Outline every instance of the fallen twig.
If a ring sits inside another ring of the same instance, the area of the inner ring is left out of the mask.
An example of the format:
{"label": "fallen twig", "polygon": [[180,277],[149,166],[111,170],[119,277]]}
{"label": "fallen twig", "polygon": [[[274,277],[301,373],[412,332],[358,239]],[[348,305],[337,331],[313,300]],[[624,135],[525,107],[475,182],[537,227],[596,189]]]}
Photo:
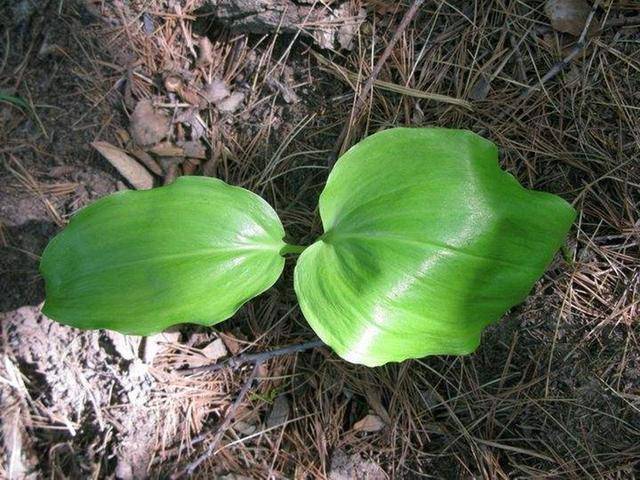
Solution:
{"label": "fallen twig", "polygon": [[597,33],[602,33],[603,30],[611,28],[623,27],[640,25],[640,14],[635,16],[618,18],[616,19],[610,19],[606,21],[602,29]]}
{"label": "fallen twig", "polygon": [[[552,79],[562,71],[581,53],[588,43],[587,35],[600,1],[596,1],[593,6],[587,19],[581,34],[578,40],[567,55],[563,59],[552,66],[550,70],[533,85],[530,86],[520,95],[516,99],[512,104],[512,107],[504,110],[497,116],[497,120],[500,121],[515,113],[531,95],[535,91],[544,86],[545,83]],[[481,135],[486,134],[486,129],[482,128],[477,131]]]}
{"label": "fallen twig", "polygon": [[304,343],[296,344],[269,351],[250,354],[242,354],[238,356],[230,358],[223,362],[179,370],[183,373],[193,373],[216,372],[226,368],[234,369],[248,363],[252,363],[258,365],[263,363],[268,360],[276,357],[298,353],[325,345],[321,340],[317,339]]}
{"label": "fallen twig", "polygon": [[[248,363],[253,364],[253,368],[235,400],[226,413],[223,421],[217,428],[211,441],[204,452],[193,461],[188,464],[186,468],[175,474],[171,478],[176,479],[191,475],[206,459],[213,455],[224,434],[232,423],[239,407],[246,396],[257,376],[260,367],[264,362],[276,357],[297,353],[325,345],[321,340],[317,339],[305,343],[297,344],[261,353],[239,355],[219,364],[214,364],[181,370],[181,372],[196,373],[218,371],[225,368],[236,368]],[[200,434],[197,438],[197,442],[203,441],[204,435]]]}
{"label": "fallen twig", "polygon": [[189,463],[185,469],[171,477],[174,479],[192,475],[195,470],[208,458],[212,455],[229,426],[234,418],[239,407],[246,396],[257,376],[261,362],[256,362],[250,374],[232,405],[226,413],[223,422],[219,425],[213,438],[205,451],[193,461]]}
{"label": "fallen twig", "polygon": [[596,0],[590,12],[581,34],[578,40],[567,55],[560,61],[553,65],[551,69],[542,77],[538,83],[527,88],[519,98],[519,104],[530,96],[537,89],[553,78],[565,68],[580,54],[587,44],[587,35],[596,11],[599,3]]}

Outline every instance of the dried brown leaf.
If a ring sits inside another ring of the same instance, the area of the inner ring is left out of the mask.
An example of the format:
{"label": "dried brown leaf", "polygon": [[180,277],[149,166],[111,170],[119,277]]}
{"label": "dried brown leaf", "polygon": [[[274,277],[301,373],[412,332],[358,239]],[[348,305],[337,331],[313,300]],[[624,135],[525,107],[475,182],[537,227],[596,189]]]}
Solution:
{"label": "dried brown leaf", "polygon": [[241,349],[241,346],[235,336],[229,333],[221,333],[220,335],[227,349],[230,351],[233,356],[239,353]]}
{"label": "dried brown leaf", "polygon": [[198,66],[205,66],[209,65],[213,63],[213,46],[207,35],[200,38],[198,43],[199,49]]}
{"label": "dried brown leaf", "polygon": [[548,0],[545,4],[545,13],[549,18],[552,26],[555,30],[576,36],[580,35],[584,27],[590,12],[591,8],[585,0]]}
{"label": "dried brown leaf", "polygon": [[159,164],[145,151],[137,147],[136,147],[129,151],[138,160],[149,170],[156,175],[161,176],[162,174],[162,170]]}
{"label": "dried brown leaf", "polygon": [[125,152],[107,142],[99,141],[95,141],[91,145],[121,173],[133,187],[139,190],[151,189],[153,186],[153,178],[150,173],[135,160]]}

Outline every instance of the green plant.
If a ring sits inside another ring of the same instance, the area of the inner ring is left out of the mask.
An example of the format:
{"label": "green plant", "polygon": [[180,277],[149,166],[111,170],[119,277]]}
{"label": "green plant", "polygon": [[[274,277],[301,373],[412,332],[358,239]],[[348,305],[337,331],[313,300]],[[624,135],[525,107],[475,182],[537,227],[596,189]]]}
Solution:
{"label": "green plant", "polygon": [[15,106],[23,110],[28,111],[30,108],[28,103],[23,99],[19,97],[0,91],[0,102],[4,102]]}
{"label": "green plant", "polygon": [[60,322],[82,328],[107,328],[126,333],[149,334],[183,322],[213,325],[231,316],[242,304],[270,287],[282,273],[285,253],[301,253],[295,268],[294,285],[303,313],[318,336],[346,360],[371,366],[434,354],[466,354],[477,348],[483,328],[499,319],[506,310],[522,301],[558,250],[576,215],[572,207],[558,196],[525,189],[510,175],[498,167],[496,145],[470,132],[458,130],[397,128],[377,133],[360,142],[338,160],[319,199],[324,234],[308,248],[285,244],[283,228],[274,210],[257,195],[215,179],[184,176],[171,185],[147,191],[117,193],[88,206],[73,217],[68,227],[50,242],[43,255],[41,269],[46,282],[45,313]]}

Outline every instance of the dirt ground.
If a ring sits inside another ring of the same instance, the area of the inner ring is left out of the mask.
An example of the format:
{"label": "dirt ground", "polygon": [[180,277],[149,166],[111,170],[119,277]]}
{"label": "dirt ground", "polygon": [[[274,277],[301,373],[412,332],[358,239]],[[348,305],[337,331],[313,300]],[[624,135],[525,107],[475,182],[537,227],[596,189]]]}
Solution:
{"label": "dirt ground", "polygon": [[[83,332],[54,323],[39,313],[44,293],[37,262],[45,245],[77,209],[98,198],[152,179],[159,186],[187,174],[214,176],[262,195],[276,208],[294,244],[307,244],[322,231],[315,204],[329,171],[329,156],[344,125],[349,126],[345,147],[378,130],[399,125],[469,128],[490,138],[501,148],[501,165],[528,187],[553,192],[572,202],[580,214],[569,236],[565,258],[559,255],[527,299],[486,332],[478,352],[464,357],[431,357],[372,369],[346,363],[324,347],[268,361],[217,447],[193,473],[194,478],[386,479],[391,478],[636,478],[640,471],[640,6],[633,0],[589,2],[425,1],[393,47],[360,114],[351,113],[365,83],[412,2],[281,0],[54,1],[6,0],[0,7],[0,304],[2,315],[0,349],[0,477],[15,479],[58,478],[181,478],[186,467],[205,452],[251,369],[228,369],[208,375],[187,375],[178,371],[247,352],[260,352],[314,338],[299,310],[292,287],[292,264],[274,287],[215,328],[187,327],[143,340],[108,332]],[[146,178],[125,177],[90,145],[104,141],[146,167]],[[544,4],[575,8],[564,16]]]}

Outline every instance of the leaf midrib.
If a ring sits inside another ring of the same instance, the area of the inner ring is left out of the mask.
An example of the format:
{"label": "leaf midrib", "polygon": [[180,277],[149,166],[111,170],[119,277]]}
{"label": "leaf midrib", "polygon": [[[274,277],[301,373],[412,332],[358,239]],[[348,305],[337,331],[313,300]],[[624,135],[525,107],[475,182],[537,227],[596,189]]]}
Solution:
{"label": "leaf midrib", "polygon": [[382,234],[374,232],[366,232],[346,234],[340,234],[334,231],[331,237],[333,242],[326,242],[329,244],[345,239],[352,239],[364,241],[370,240],[377,241],[389,241],[417,246],[422,246],[426,245],[432,247],[447,250],[454,253],[481,260],[499,263],[516,268],[523,268],[531,270],[538,270],[534,267],[523,263],[519,264],[500,258],[488,257],[471,253],[444,243],[431,240],[415,240],[404,237],[387,234]]}
{"label": "leaf midrib", "polygon": [[114,264],[108,267],[98,268],[91,270],[85,270],[80,273],[81,276],[90,276],[98,272],[102,272],[124,268],[147,263],[161,263],[164,261],[187,259],[195,257],[213,255],[219,253],[229,253],[242,252],[241,256],[248,256],[246,252],[257,253],[272,251],[279,257],[278,251],[278,247],[243,246],[231,248],[227,247],[217,248],[209,248],[196,250],[189,252],[184,252],[172,254],[151,256],[147,258],[140,259],[127,262],[119,263]]}

